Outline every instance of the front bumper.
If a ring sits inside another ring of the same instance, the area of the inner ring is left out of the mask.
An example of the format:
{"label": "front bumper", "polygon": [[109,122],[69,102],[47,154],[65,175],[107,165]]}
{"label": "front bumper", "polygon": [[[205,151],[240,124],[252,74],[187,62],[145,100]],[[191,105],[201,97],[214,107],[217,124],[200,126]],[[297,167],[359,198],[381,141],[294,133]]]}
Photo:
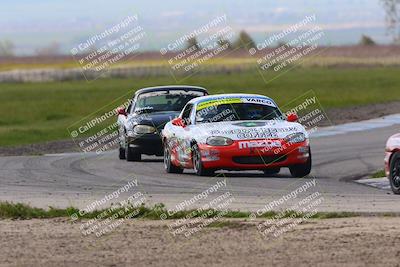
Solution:
{"label": "front bumper", "polygon": [[[235,141],[231,146],[211,146],[204,144],[199,146],[202,156],[202,161],[205,168],[235,170],[255,170],[282,167],[286,167],[297,164],[305,164],[310,156],[309,144],[308,140],[300,143],[291,144],[287,143],[283,140],[272,140],[277,141],[282,145],[273,147],[240,148],[239,143],[241,141]],[[245,141],[256,142],[261,140],[247,140]]]}
{"label": "front bumper", "polygon": [[127,137],[127,140],[129,147],[134,149],[138,152],[142,154],[153,155],[162,156],[163,154],[163,146],[161,138],[159,134],[157,133],[152,133],[150,134],[146,134],[136,135],[132,137]]}

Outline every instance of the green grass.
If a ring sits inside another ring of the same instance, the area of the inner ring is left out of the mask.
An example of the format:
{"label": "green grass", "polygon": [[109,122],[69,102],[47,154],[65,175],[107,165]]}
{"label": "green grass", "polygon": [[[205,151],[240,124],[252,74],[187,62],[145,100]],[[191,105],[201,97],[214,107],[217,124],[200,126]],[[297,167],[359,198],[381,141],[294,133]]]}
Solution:
{"label": "green grass", "polygon": [[[74,81],[39,83],[23,83],[19,84],[5,83],[0,83],[0,146],[11,146],[70,138],[67,127],[106,105],[110,108],[124,102],[136,90],[142,87],[169,84],[176,84],[175,80],[169,76],[159,77],[120,79],[102,79],[91,82],[81,81]],[[348,68],[344,69],[334,68],[296,68],[278,77],[272,72],[265,72],[264,80],[258,72],[224,74],[194,75],[182,81],[181,84],[187,84],[203,86],[209,89],[211,93],[228,93],[235,92],[264,94],[274,98],[280,105],[284,105],[309,90],[314,90],[324,109],[386,102],[400,99],[398,92],[400,85],[399,69],[392,67],[378,67],[376,68]],[[116,98],[121,98],[117,103],[110,105]]]}
{"label": "green grass", "polygon": [[371,175],[371,178],[379,178],[386,177],[385,171],[384,170],[381,170],[377,171]]}
{"label": "green grass", "polygon": [[[51,207],[47,209],[37,208],[24,204],[20,203],[0,202],[0,219],[27,219],[40,218],[38,219],[65,217],[70,217],[74,214],[79,214],[79,209],[72,207],[61,209]],[[138,211],[133,218],[138,218],[154,220],[160,220],[160,214],[168,214],[166,207],[162,204],[157,204],[152,207],[140,206]],[[212,217],[219,212],[215,210],[210,209],[208,210],[199,211],[191,210],[185,210],[174,213],[172,216],[168,216],[166,219],[175,219],[188,218],[189,214],[191,218],[204,217]],[[317,219],[340,218],[361,216],[360,214],[351,212],[317,212],[312,218]],[[236,211],[229,211],[224,214],[223,218],[243,218],[248,219],[251,213],[250,212]],[[107,210],[96,210],[77,217],[77,219],[92,219],[97,217]],[[107,216],[103,216],[100,218],[105,219],[111,217],[115,214],[118,214],[122,209],[123,214],[127,213],[125,209],[117,207],[110,213],[106,212]],[[273,218],[280,213],[272,210],[257,217],[266,219]],[[292,211],[287,211],[279,218],[287,218],[296,214]],[[297,213],[295,217],[301,217],[305,214]],[[210,226],[220,227],[219,223],[216,223]],[[126,216],[122,214],[121,218]]]}

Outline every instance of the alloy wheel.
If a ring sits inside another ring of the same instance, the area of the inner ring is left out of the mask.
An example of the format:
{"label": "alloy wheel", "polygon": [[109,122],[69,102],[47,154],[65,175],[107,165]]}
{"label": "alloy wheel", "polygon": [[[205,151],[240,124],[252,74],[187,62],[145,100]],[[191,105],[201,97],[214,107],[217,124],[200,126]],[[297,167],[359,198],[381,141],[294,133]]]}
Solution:
{"label": "alloy wheel", "polygon": [[397,188],[400,188],[400,159],[397,159],[394,163],[391,172],[392,172],[393,186]]}

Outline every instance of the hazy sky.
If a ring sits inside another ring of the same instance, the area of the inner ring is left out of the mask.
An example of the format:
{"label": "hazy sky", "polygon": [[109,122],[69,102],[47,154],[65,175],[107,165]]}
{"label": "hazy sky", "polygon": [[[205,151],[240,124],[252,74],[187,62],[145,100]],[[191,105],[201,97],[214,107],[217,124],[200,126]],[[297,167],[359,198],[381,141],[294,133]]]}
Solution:
{"label": "hazy sky", "polygon": [[370,35],[379,42],[385,43],[390,40],[385,30],[383,9],[378,0],[252,0],[216,0],[188,1],[178,0],[158,1],[154,0],[138,1],[116,0],[112,1],[96,0],[77,1],[72,0],[1,0],[0,17],[0,40],[10,40],[14,42],[19,53],[26,54],[32,53],[36,47],[45,46],[53,42],[61,43],[64,51],[68,51],[80,41],[118,22],[123,18],[136,13],[139,17],[140,23],[147,32],[146,50],[158,49],[180,35],[189,32],[221,14],[226,14],[228,19],[227,23],[237,31],[245,28],[257,41],[272,32],[277,31],[300,20],[310,14],[317,14],[316,24],[321,25],[329,36],[325,41],[334,44],[352,44],[357,42],[362,34]]}

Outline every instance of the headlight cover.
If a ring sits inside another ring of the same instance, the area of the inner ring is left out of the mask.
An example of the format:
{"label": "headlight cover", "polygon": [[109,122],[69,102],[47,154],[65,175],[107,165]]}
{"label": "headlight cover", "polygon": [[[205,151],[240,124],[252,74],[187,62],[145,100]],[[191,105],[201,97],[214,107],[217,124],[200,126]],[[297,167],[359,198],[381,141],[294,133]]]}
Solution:
{"label": "headlight cover", "polygon": [[296,133],[291,134],[287,136],[286,135],[285,141],[289,143],[300,143],[305,141],[306,139],[306,137],[304,133],[298,132]]}
{"label": "headlight cover", "polygon": [[208,137],[206,142],[208,145],[215,146],[228,146],[232,144],[233,144],[233,140],[229,138],[225,137],[217,136],[211,136],[213,137]]}
{"label": "headlight cover", "polygon": [[150,126],[146,125],[136,125],[133,129],[134,133],[137,134],[145,134],[152,133],[156,132],[156,131],[155,127]]}

